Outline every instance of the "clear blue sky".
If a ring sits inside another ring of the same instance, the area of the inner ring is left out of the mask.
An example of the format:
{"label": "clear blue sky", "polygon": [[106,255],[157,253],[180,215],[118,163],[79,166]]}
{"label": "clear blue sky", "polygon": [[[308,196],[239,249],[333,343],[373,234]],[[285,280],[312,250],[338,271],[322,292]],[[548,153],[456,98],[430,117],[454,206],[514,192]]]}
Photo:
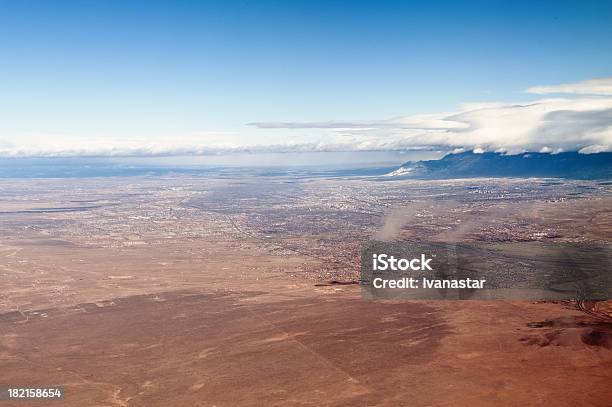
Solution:
{"label": "clear blue sky", "polygon": [[606,1],[478,1],[400,2],[320,1],[233,2],[177,1],[24,1],[0,0],[0,140],[31,132],[85,136],[92,134],[111,134],[152,136],[204,131],[243,131],[245,123],[267,121],[375,120],[415,113],[449,111],[464,102],[529,99],[521,91],[529,86],[555,84],[612,76],[612,2]]}

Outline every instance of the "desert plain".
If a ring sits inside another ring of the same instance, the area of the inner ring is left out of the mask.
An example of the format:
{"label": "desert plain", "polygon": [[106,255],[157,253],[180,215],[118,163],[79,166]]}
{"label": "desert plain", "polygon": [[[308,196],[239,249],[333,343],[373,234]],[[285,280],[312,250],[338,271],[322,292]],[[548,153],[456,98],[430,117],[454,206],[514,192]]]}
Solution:
{"label": "desert plain", "polygon": [[[607,182],[540,179],[480,179],[441,181],[385,180],[363,177],[232,176],[181,176],[38,179],[3,179],[0,183],[0,385],[5,386],[63,386],[65,398],[31,405],[84,406],[554,406],[609,406],[612,399],[612,310],[608,302],[591,303],[585,308],[572,301],[373,301],[362,298],[359,282],[359,248],[369,240],[505,242],[553,241],[609,244],[612,240],[612,185]],[[0,401],[0,406],[25,406],[29,401]]]}

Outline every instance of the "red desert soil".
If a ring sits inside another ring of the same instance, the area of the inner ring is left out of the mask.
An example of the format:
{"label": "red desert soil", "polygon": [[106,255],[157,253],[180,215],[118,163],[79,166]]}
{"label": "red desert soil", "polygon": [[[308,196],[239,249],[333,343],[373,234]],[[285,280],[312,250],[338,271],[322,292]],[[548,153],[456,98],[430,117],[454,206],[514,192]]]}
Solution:
{"label": "red desert soil", "polygon": [[33,386],[64,385],[67,398],[49,405],[76,406],[224,406],[299,405],[303,406],[540,405],[577,405],[606,406],[612,398],[612,353],[608,348],[580,339],[594,330],[610,335],[610,327],[601,325],[579,313],[557,304],[494,302],[367,302],[359,298],[358,286],[337,290],[329,288],[294,292],[292,299],[264,291],[217,293],[181,291],[118,298],[105,302],[60,309],[45,310],[43,314],[27,314],[27,320],[3,315],[0,340],[1,382]]}
{"label": "red desert soil", "polygon": [[[568,304],[497,301],[375,302],[362,300],[359,285],[331,285],[316,287],[312,281],[286,277],[284,272],[295,272],[307,259],[272,256],[245,242],[238,250],[232,242],[190,243],[126,249],[86,248],[54,244],[27,245],[14,240],[5,242],[1,266],[5,291],[0,298],[0,384],[16,386],[64,386],[66,395],[62,401],[32,403],[0,401],[0,406],[312,406],[576,406],[609,406],[612,399],[612,352],[609,343],[612,327]],[[233,249],[231,264],[227,254]]]}

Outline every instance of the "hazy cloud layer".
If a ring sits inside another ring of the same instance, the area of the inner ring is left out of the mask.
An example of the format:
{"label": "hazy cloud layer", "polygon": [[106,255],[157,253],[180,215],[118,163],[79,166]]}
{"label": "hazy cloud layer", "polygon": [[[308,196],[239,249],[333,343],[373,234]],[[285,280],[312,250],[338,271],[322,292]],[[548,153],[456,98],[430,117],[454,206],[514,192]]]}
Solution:
{"label": "hazy cloud layer", "polygon": [[243,134],[221,133],[202,133],[148,139],[123,137],[82,137],[42,134],[31,134],[0,137],[0,156],[154,155],[198,155],[234,152],[289,152],[445,149],[466,149],[478,151],[498,151],[512,153],[527,151],[555,152],[573,150],[588,153],[612,150],[612,78],[551,86],[538,86],[527,89],[528,93],[541,95],[550,94],[558,95],[520,103],[491,102],[465,104],[455,111],[407,116],[375,121],[309,122],[266,122],[250,123]]}
{"label": "hazy cloud layer", "polygon": [[50,134],[27,134],[20,136],[18,142],[3,142],[0,138],[0,157],[62,157],[85,156],[167,156],[190,155],[215,155],[228,153],[251,152],[286,152],[291,151],[300,152],[315,151],[319,148],[316,144],[300,143],[291,144],[287,143],[252,143],[246,138],[235,134],[200,133],[194,134],[150,139],[121,137],[80,137]]}

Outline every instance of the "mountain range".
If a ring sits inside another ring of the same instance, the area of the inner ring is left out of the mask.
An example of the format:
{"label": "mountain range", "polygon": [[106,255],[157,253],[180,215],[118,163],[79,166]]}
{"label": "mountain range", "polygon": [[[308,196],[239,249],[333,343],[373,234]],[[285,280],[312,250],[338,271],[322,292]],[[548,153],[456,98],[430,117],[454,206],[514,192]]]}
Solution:
{"label": "mountain range", "polygon": [[612,179],[612,152],[605,152],[590,154],[583,154],[576,152],[566,152],[554,154],[544,153],[525,153],[513,155],[487,152],[483,153],[463,152],[454,154],[448,154],[439,160],[413,161],[406,162],[398,169],[388,174],[390,176],[406,178],[433,179],[467,178],[482,177],[545,177],[579,179]]}

